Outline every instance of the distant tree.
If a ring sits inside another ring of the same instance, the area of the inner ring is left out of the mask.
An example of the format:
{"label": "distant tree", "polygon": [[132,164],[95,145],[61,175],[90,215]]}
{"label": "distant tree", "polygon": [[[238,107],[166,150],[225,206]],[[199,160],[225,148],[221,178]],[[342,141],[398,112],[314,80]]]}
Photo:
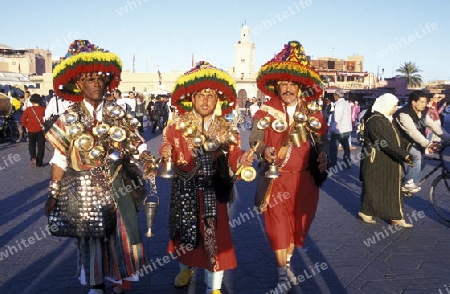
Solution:
{"label": "distant tree", "polygon": [[403,76],[407,77],[408,85],[410,87],[419,87],[422,83],[422,78],[420,74],[418,74],[421,70],[417,67],[415,63],[411,62],[406,62],[396,70],[397,72],[402,74]]}

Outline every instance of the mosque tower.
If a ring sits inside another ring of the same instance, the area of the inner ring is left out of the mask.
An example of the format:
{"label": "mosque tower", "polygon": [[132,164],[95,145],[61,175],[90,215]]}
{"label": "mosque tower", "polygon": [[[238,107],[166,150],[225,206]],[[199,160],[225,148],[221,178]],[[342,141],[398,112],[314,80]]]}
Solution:
{"label": "mosque tower", "polygon": [[232,72],[234,77],[237,81],[254,77],[254,66],[255,44],[250,41],[250,29],[245,23],[240,30],[240,40],[235,44],[234,49],[234,64]]}

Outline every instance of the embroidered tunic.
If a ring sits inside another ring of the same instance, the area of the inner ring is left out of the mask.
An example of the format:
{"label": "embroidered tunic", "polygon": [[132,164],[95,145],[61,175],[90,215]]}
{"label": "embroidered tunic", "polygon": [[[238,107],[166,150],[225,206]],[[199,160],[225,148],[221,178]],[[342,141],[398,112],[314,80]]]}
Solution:
{"label": "embroidered tunic", "polygon": [[[231,187],[228,182],[230,169],[236,170],[237,162],[241,152],[239,135],[233,132],[231,124],[221,117],[214,117],[208,122],[204,122],[204,131],[200,119],[195,113],[191,112],[183,115],[168,125],[164,131],[162,144],[159,151],[170,150],[175,167],[176,175],[173,180],[170,207],[169,227],[171,240],[168,249],[169,253],[180,252],[179,247],[192,248],[179,256],[179,261],[189,266],[207,269],[214,272],[229,269],[236,267],[236,260],[228,221],[227,202],[231,200]],[[198,146],[196,142],[201,136],[190,135],[192,131],[204,136],[206,144],[209,139],[215,139],[219,148],[214,151],[205,151],[204,145]],[[233,142],[229,144],[230,136]]]}

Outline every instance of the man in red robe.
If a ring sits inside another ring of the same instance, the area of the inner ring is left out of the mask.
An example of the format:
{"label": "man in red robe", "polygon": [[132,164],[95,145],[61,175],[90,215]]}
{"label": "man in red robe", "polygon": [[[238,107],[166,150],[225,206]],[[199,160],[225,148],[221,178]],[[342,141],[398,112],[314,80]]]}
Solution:
{"label": "man in red robe", "polygon": [[[254,117],[250,143],[260,142],[256,153],[261,159],[261,169],[256,196],[256,205],[263,211],[266,233],[278,264],[278,280],[281,291],[288,291],[292,284],[298,283],[290,267],[290,259],[296,246],[302,247],[316,211],[319,193],[319,187],[326,178],[327,156],[323,150],[326,137],[326,126],[321,111],[322,83],[318,74],[309,64],[301,44],[294,40],[285,45],[282,51],[271,60],[262,66],[257,77],[257,86],[262,92],[270,97],[269,101],[264,103]],[[263,173],[267,170],[266,177]]]}
{"label": "man in red robe", "polygon": [[175,287],[187,286],[195,272],[194,268],[205,269],[206,293],[220,293],[224,270],[236,268],[236,259],[232,242],[227,209],[227,203],[231,202],[234,181],[229,169],[236,171],[238,165],[251,166],[253,158],[249,150],[242,155],[240,144],[240,138],[235,126],[219,115],[232,111],[236,100],[235,83],[229,75],[206,62],[202,61],[178,79],[172,94],[172,105],[176,106],[178,113],[169,125],[164,129],[160,155],[166,163],[170,161],[174,163],[175,175],[172,182],[169,223],[170,237],[169,252],[177,257],[180,263],[180,272],[175,279]]}

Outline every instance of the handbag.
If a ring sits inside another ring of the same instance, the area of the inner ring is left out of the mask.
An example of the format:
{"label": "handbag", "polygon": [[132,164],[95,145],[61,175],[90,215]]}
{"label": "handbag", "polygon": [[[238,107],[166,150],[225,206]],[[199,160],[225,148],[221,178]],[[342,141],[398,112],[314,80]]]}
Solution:
{"label": "handbag", "polygon": [[61,191],[53,211],[48,218],[48,223],[52,235],[60,237],[96,237],[100,238],[109,236],[116,229],[116,207],[112,190],[106,186],[106,180],[102,174],[100,168],[96,168],[86,171],[76,172],[72,170],[68,170],[61,182]]}
{"label": "handbag", "polygon": [[44,120],[43,127],[45,133],[46,133],[51,129],[53,125],[58,119],[60,115],[51,115],[50,118],[45,121]]}
{"label": "handbag", "polygon": [[50,116],[50,118],[45,121],[44,122],[43,124],[44,128],[44,132],[47,133],[52,127],[55,122],[56,122],[60,115],[59,115],[59,111],[58,98],[54,98],[56,99],[56,106],[57,112],[58,114],[54,114]]}

